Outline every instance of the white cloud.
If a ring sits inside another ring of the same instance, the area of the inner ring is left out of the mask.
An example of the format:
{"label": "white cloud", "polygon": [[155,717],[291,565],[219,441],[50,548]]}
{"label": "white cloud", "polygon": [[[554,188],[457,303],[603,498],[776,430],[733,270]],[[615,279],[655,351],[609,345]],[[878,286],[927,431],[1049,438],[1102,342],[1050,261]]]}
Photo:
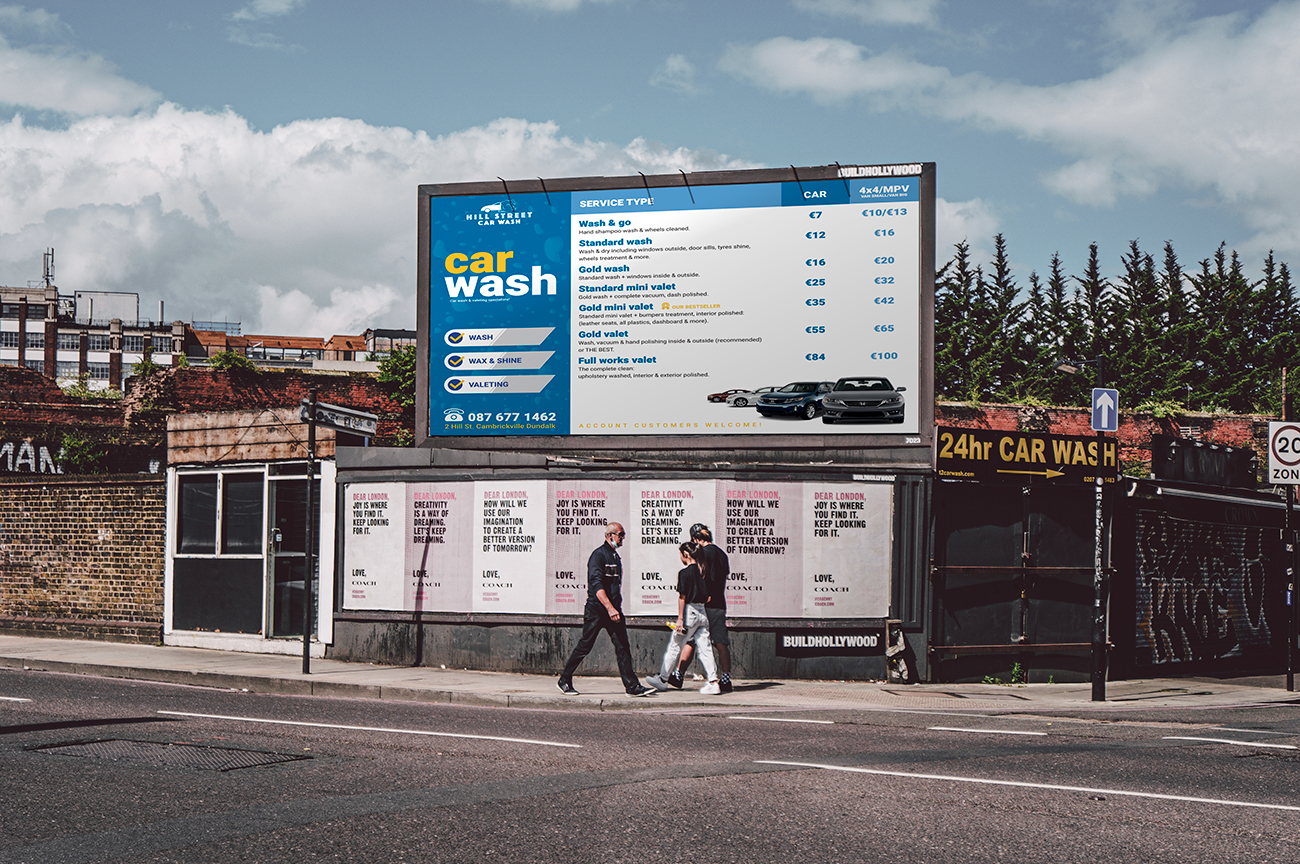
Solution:
{"label": "white cloud", "polygon": [[109,62],[97,55],[54,48],[15,47],[0,37],[0,103],[45,111],[51,111],[81,116],[130,112],[156,103],[160,96],[154,91],[121,77]]}
{"label": "white cloud", "polygon": [[253,0],[230,15],[231,19],[238,21],[254,21],[268,18],[285,16],[305,4],[306,0]]}
{"label": "white cloud", "polygon": [[[605,4],[619,1],[617,0],[504,0],[516,8],[546,12],[562,13],[575,11],[585,3],[596,4]],[[500,2],[500,0],[493,0],[493,2]]]}
{"label": "white cloud", "polygon": [[277,50],[293,53],[298,53],[306,50],[300,45],[286,43],[283,38],[276,34],[263,31],[256,31],[237,26],[233,26],[227,29],[228,41],[251,48]]}
{"label": "white cloud", "polygon": [[724,70],[778,92],[806,92],[818,101],[826,103],[841,101],[860,94],[876,97],[878,107],[892,107],[915,93],[943,86],[952,80],[946,69],[924,65],[892,51],[869,56],[861,47],[846,40],[835,38],[814,38],[798,40],[787,37],[777,37],[752,46],[729,46],[719,63]]}
{"label": "white cloud", "polygon": [[0,125],[0,282],[19,285],[39,275],[40,251],[57,247],[61,290],[138,291],[143,311],[165,299],[169,317],[241,320],[246,332],[328,335],[372,326],[415,327],[416,191],[418,184],[482,179],[669,173],[750,166],[713,153],[663,147],[638,138],[623,146],[565,137],[555,124],[507,119],[437,137],[400,128],[382,128],[347,119],[308,120],[258,133],[234,112],[202,113],[166,104],[145,113],[82,119],[61,130],[26,126],[20,118]]}
{"label": "white cloud", "polygon": [[1127,196],[1144,196],[1167,184],[1215,191],[1221,203],[1235,209],[1258,233],[1243,249],[1249,251],[1270,245],[1289,252],[1300,251],[1300,166],[1294,142],[1300,138],[1300,114],[1291,108],[1300,102],[1300,2],[1276,3],[1252,22],[1234,14],[1189,22],[1165,38],[1150,42],[1097,77],[1047,86],[1034,86],[972,74],[957,76],[944,67],[926,65],[892,52],[873,55],[847,40],[778,38],[750,46],[733,46],[723,58],[724,69],[776,92],[803,92],[824,103],[864,97],[875,110],[911,110],[1042,141],[1077,161],[1043,177],[1049,188],[1078,202],[1107,205]]}
{"label": "white cloud", "polygon": [[654,86],[683,93],[693,94],[699,91],[695,81],[696,69],[684,55],[674,54],[668,56],[650,77],[649,83]]}
{"label": "white cloud", "polygon": [[1192,6],[1191,0],[1115,0],[1114,4],[1108,8],[1103,7],[1103,23],[1107,32],[1116,43],[1132,48],[1140,48],[1154,43],[1167,41],[1170,36],[1181,32]]}
{"label": "white cloud", "polygon": [[[256,290],[260,303],[260,318],[264,325],[268,322],[293,322],[300,333],[318,335],[327,338],[332,335],[357,335],[395,307],[401,298],[395,288],[385,285],[367,285],[352,289],[336,288],[329,292],[328,305],[319,305],[316,299],[299,289],[281,291],[273,287],[258,285]],[[272,328],[265,335],[285,335],[284,327]],[[414,324],[409,324],[406,329],[414,329]]]}
{"label": "white cloud", "polygon": [[794,0],[794,7],[803,11],[835,16],[855,18],[866,24],[921,25],[936,26],[939,0]]}
{"label": "white cloud", "polygon": [[936,262],[939,267],[952,256],[955,244],[964,241],[969,245],[972,259],[978,264],[992,259],[992,240],[998,229],[999,222],[990,205],[979,198],[961,202],[950,202],[942,198],[936,198]]}
{"label": "white cloud", "polygon": [[253,0],[229,16],[230,20],[237,22],[227,29],[227,37],[230,42],[252,48],[285,51],[291,53],[298,53],[305,50],[302,46],[286,43],[282,37],[274,33],[252,29],[246,24],[288,15],[305,4],[307,0]]}
{"label": "white cloud", "polygon": [[7,31],[18,29],[33,31],[45,35],[59,33],[67,29],[61,22],[57,14],[50,13],[43,9],[28,9],[22,6],[13,4],[0,5],[0,26]]}

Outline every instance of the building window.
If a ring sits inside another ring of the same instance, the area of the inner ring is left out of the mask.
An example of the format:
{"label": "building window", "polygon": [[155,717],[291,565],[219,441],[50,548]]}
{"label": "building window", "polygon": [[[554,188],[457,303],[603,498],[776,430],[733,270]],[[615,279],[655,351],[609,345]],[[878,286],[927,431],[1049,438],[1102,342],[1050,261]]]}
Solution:
{"label": "building window", "polygon": [[169,336],[161,336],[155,335],[151,337],[152,347],[154,352],[171,353],[173,349],[173,339]]}
{"label": "building window", "polygon": [[57,337],[57,349],[63,350],[80,351],[80,338],[79,334],[73,333],[59,333]]}
{"label": "building window", "polygon": [[21,334],[15,331],[0,331],[0,348],[15,348],[19,347]]}
{"label": "building window", "polygon": [[262,555],[263,523],[264,476],[260,473],[187,474],[179,477],[179,511],[177,531],[177,553],[191,555]]}
{"label": "building window", "polygon": [[199,475],[179,478],[179,514],[177,535],[178,539],[177,553],[188,554],[214,554],[216,550],[217,500],[217,475]]}
{"label": "building window", "polygon": [[79,363],[76,361],[56,361],[56,375],[60,378],[75,378],[79,376]]}
{"label": "building window", "polygon": [[122,350],[125,352],[142,353],[144,349],[144,337],[141,335],[124,335],[122,338]]}
{"label": "building window", "polygon": [[96,362],[90,362],[86,365],[90,379],[107,380],[110,378],[110,371],[108,363]]}
{"label": "building window", "polygon": [[16,319],[20,317],[20,304],[4,303],[0,305],[0,318],[12,319]]}
{"label": "building window", "polygon": [[26,347],[29,349],[44,349],[45,345],[45,334],[42,332],[32,332],[30,331],[26,333]]}
{"label": "building window", "polygon": [[227,474],[223,476],[222,513],[222,553],[227,554],[260,554],[262,546],[263,522],[263,476],[259,474]]}
{"label": "building window", "polygon": [[44,373],[44,360],[36,360],[26,359],[24,363],[25,367],[42,374]]}
{"label": "building window", "polygon": [[111,337],[107,334],[89,334],[88,339],[88,351],[107,351],[111,350]]}

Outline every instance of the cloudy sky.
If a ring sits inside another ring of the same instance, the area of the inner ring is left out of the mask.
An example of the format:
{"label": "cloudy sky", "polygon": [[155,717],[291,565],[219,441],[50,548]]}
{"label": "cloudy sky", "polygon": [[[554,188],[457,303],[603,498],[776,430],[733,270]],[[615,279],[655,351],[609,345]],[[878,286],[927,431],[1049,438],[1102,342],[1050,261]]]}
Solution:
{"label": "cloudy sky", "polygon": [[1156,251],[1168,239],[1185,259],[1202,259],[1224,240],[1255,266],[1269,248],[1296,265],[1300,254],[1300,2],[1214,2],[1203,0],[393,0],[372,4],[327,0],[62,0],[38,6],[0,5],[0,284],[21,285],[40,276],[41,251],[56,246],[61,290],[135,291],[149,317],[164,299],[168,318],[241,321],[245,332],[324,335],[414,325],[416,186],[432,182],[815,164],[934,161],[938,164],[940,264],[963,237],[985,255],[995,232],[1005,232],[1021,279],[1059,249],[1070,272],[1080,271],[1090,242],[1098,242],[1110,272],[1131,238]]}

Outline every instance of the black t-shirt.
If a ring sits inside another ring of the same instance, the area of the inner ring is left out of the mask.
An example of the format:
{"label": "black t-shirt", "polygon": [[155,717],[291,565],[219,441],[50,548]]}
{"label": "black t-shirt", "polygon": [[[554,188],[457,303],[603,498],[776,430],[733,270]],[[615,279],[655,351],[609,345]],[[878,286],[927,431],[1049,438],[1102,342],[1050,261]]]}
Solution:
{"label": "black t-shirt", "polygon": [[705,605],[709,608],[726,610],[725,589],[729,572],[729,561],[725,552],[714,544],[700,546],[694,558],[700,565],[703,572],[706,590],[709,598]]}
{"label": "black t-shirt", "polygon": [[686,604],[704,604],[708,595],[705,587],[703,578],[697,565],[693,563],[679,571],[676,590],[685,600]]}

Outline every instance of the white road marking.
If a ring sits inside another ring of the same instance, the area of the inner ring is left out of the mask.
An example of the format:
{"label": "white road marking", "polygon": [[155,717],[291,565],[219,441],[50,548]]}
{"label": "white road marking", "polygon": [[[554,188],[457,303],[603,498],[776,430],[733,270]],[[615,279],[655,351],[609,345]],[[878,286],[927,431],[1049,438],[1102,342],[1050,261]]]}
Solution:
{"label": "white road marking", "polygon": [[1289,732],[1281,732],[1265,730],[1225,727],[1209,727],[1217,731],[1225,731],[1240,732],[1254,734],[1283,735],[1293,735],[1297,733]]}
{"label": "white road marking", "polygon": [[343,730],[404,734],[504,742],[581,749],[584,745],[538,740],[493,736],[378,727],[370,727],[297,721],[205,714],[159,710],[155,712],[162,715],[256,723]]}
{"label": "white road marking", "polygon": [[28,698],[12,697],[8,697],[0,696],[0,701],[19,702],[29,702],[32,700]]}
{"label": "white road marking", "polygon": [[743,720],[755,720],[759,721],[830,725],[834,725],[834,721],[809,719],[783,718],[752,716],[745,716],[737,715],[735,716],[730,716],[726,719]]}
{"label": "white road marking", "polygon": [[1205,737],[1179,736],[1164,736],[1163,740],[1190,741],[1194,742],[1217,743],[1244,746],[1294,750],[1299,749],[1296,745],[1277,744]]}
{"label": "white road marking", "polygon": [[992,734],[1034,736],[1045,736],[1048,734],[1044,732],[1009,730],[983,729],[976,729],[936,726],[927,728],[931,731],[962,732],[967,733]]}
{"label": "white road marking", "polygon": [[1300,806],[1284,805],[1173,795],[1169,794],[1027,782],[944,775],[925,774],[822,764],[766,760],[756,760],[754,764],[766,764],[808,768],[911,779],[930,780],[1013,787],[1131,797],[1284,811],[1300,812]]}

